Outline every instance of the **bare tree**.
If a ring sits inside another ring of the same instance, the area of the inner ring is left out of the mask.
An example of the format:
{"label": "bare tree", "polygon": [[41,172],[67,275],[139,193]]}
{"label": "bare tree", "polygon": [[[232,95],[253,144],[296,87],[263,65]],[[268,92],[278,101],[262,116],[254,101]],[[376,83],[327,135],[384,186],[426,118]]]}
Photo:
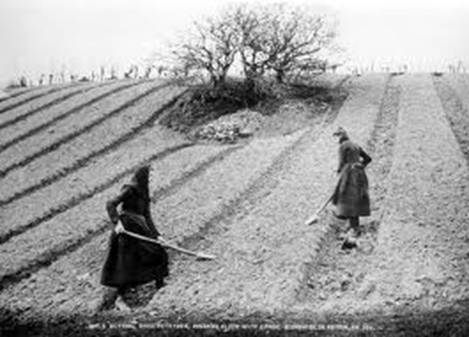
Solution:
{"label": "bare tree", "polygon": [[184,41],[177,44],[172,51],[172,55],[182,73],[186,74],[192,70],[201,70],[205,71],[214,87],[219,87],[224,85],[228,71],[234,61],[238,46],[237,35],[229,21],[223,18],[210,18],[203,22],[195,22],[191,30]]}
{"label": "bare tree", "polygon": [[257,80],[268,74],[274,73],[277,82],[283,82],[288,74],[304,72],[324,72],[328,64],[325,59],[318,54],[329,46],[335,36],[335,29],[324,17],[316,15],[302,7],[296,7],[285,4],[256,5],[252,6],[245,3],[230,5],[218,16],[194,23],[192,31],[185,35],[185,39],[174,46],[172,50],[173,59],[178,66],[186,72],[190,70],[203,70],[208,76],[215,87],[223,86],[230,67],[239,59],[248,87],[253,86]]}
{"label": "bare tree", "polygon": [[266,67],[269,61],[267,53],[265,51],[271,47],[269,43],[268,30],[266,26],[268,23],[268,18],[265,12],[257,11],[246,4],[241,4],[231,8],[228,17],[239,37],[238,50],[240,54],[243,69],[246,80],[251,86],[257,78],[263,77]]}
{"label": "bare tree", "polygon": [[239,35],[239,50],[245,75],[248,80],[259,78],[269,71],[273,71],[278,82],[283,82],[287,73],[297,71],[304,71],[309,68],[316,70],[323,65],[324,61],[319,59],[317,54],[329,45],[335,36],[335,28],[328,23],[325,17],[313,14],[309,8],[291,6],[284,3],[251,7],[243,4],[230,8],[228,17]]}

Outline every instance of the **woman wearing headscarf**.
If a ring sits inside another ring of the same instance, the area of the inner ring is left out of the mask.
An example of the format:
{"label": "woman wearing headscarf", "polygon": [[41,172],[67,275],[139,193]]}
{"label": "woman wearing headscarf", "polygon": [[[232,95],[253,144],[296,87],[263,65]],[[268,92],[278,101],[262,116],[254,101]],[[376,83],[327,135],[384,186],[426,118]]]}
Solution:
{"label": "woman wearing headscarf", "polygon": [[[113,229],[110,238],[107,255],[102,271],[101,284],[117,288],[117,295],[116,306],[127,310],[127,305],[123,301],[122,296],[128,288],[154,281],[156,282],[156,288],[163,287],[163,280],[168,274],[168,256],[164,248],[158,244],[146,242],[129,236],[125,234],[119,234]],[[106,209],[112,223],[117,228],[122,225],[125,230],[154,239],[158,238],[159,234],[152,220],[150,209],[149,182],[149,165],[138,168],[130,182],[122,187],[120,194],[106,203]],[[119,204],[121,206],[118,212]]]}
{"label": "woman wearing headscarf", "polygon": [[360,236],[359,221],[359,216],[370,216],[370,201],[368,189],[368,179],[364,168],[371,162],[371,158],[361,147],[350,140],[346,131],[340,126],[337,131],[333,133],[333,136],[338,137],[339,143],[339,163],[337,171],[339,178],[332,198],[332,202],[336,207],[336,216],[342,219],[348,219],[350,226],[354,232],[355,236]]}

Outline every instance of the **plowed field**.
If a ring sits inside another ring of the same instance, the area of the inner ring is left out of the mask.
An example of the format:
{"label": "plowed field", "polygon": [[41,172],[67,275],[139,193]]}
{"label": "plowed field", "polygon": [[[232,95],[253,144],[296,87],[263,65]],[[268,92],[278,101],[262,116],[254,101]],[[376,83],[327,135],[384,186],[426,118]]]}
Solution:
{"label": "plowed field", "polygon": [[[19,91],[0,102],[0,311],[4,332],[45,333],[44,324],[76,334],[90,322],[135,322],[146,320],[183,323],[232,322],[278,323],[299,322],[366,322],[372,330],[397,335],[465,335],[469,319],[469,84],[466,76],[455,74],[433,77],[428,74],[368,74],[358,77],[322,76],[317,83],[348,92],[346,99],[318,113],[307,99],[289,108],[288,121],[296,118],[294,109],[301,105],[301,123],[289,123],[289,132],[268,132],[231,144],[198,143],[163,127],[157,122],[187,88],[162,81],[121,81],[55,86]],[[165,239],[191,250],[213,253],[217,259],[205,262],[170,250],[170,274],[161,290],[147,284],[134,289],[126,296],[131,312],[121,312],[114,308],[97,311],[106,290],[98,283],[111,227],[103,206],[130,178],[136,166],[151,163],[152,216]],[[332,206],[311,227],[303,224],[331,193],[336,180],[337,146],[331,134],[339,125],[374,158],[367,169],[372,205],[372,216],[361,219],[362,234],[355,249],[342,248],[347,223],[332,216]],[[272,116],[271,124],[281,121],[282,116]]]}

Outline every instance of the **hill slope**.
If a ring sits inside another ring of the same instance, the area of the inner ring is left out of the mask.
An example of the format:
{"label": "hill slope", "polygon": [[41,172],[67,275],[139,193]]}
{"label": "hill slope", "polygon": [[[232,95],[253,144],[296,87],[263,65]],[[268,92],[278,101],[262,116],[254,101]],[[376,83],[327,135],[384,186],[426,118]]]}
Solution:
{"label": "hill slope", "polygon": [[[419,312],[423,318],[407,325],[421,324],[437,330],[442,327],[430,319],[435,313],[456,312],[445,320],[460,326],[469,296],[469,262],[467,247],[469,242],[468,155],[469,112],[466,79],[453,74],[438,78],[425,74],[392,77],[386,74],[369,74],[343,82],[343,77],[329,81],[329,87],[340,85],[349,92],[346,101],[318,111],[308,98],[289,106],[284,118],[294,119],[297,110],[299,123],[288,123],[288,132],[269,133],[233,144],[198,143],[157,123],[186,88],[161,81],[122,81],[51,87],[20,92],[0,102],[0,180],[0,303],[4,324],[24,324],[61,319],[111,320],[124,318],[202,321],[213,319],[241,321],[310,320],[333,316],[383,325],[383,318],[406,312]],[[110,228],[103,205],[142,163],[151,163],[152,215],[164,237],[189,249],[209,251],[218,257],[213,261],[197,261],[171,251],[171,274],[165,287],[158,291],[148,284],[137,288],[126,297],[134,312],[124,315],[113,309],[94,315],[104,289],[98,283]],[[311,228],[302,224],[328,195],[335,181],[336,150],[331,134],[340,125],[348,130],[352,139],[361,144],[374,159],[368,170],[371,185],[372,217],[362,220],[364,233],[356,250],[343,251],[340,244],[347,225],[327,213]],[[275,129],[282,120],[280,113],[264,124]]]}

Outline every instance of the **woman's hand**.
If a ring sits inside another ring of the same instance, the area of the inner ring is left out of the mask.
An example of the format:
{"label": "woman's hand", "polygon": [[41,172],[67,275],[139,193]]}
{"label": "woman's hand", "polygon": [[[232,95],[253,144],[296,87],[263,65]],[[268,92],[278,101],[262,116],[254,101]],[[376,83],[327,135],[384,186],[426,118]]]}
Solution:
{"label": "woman's hand", "polygon": [[121,223],[119,222],[115,228],[114,229],[114,230],[116,234],[120,234],[124,232],[125,229]]}
{"label": "woman's hand", "polygon": [[361,169],[364,169],[365,168],[365,164],[362,162],[356,162],[358,163],[354,163],[354,167]]}

